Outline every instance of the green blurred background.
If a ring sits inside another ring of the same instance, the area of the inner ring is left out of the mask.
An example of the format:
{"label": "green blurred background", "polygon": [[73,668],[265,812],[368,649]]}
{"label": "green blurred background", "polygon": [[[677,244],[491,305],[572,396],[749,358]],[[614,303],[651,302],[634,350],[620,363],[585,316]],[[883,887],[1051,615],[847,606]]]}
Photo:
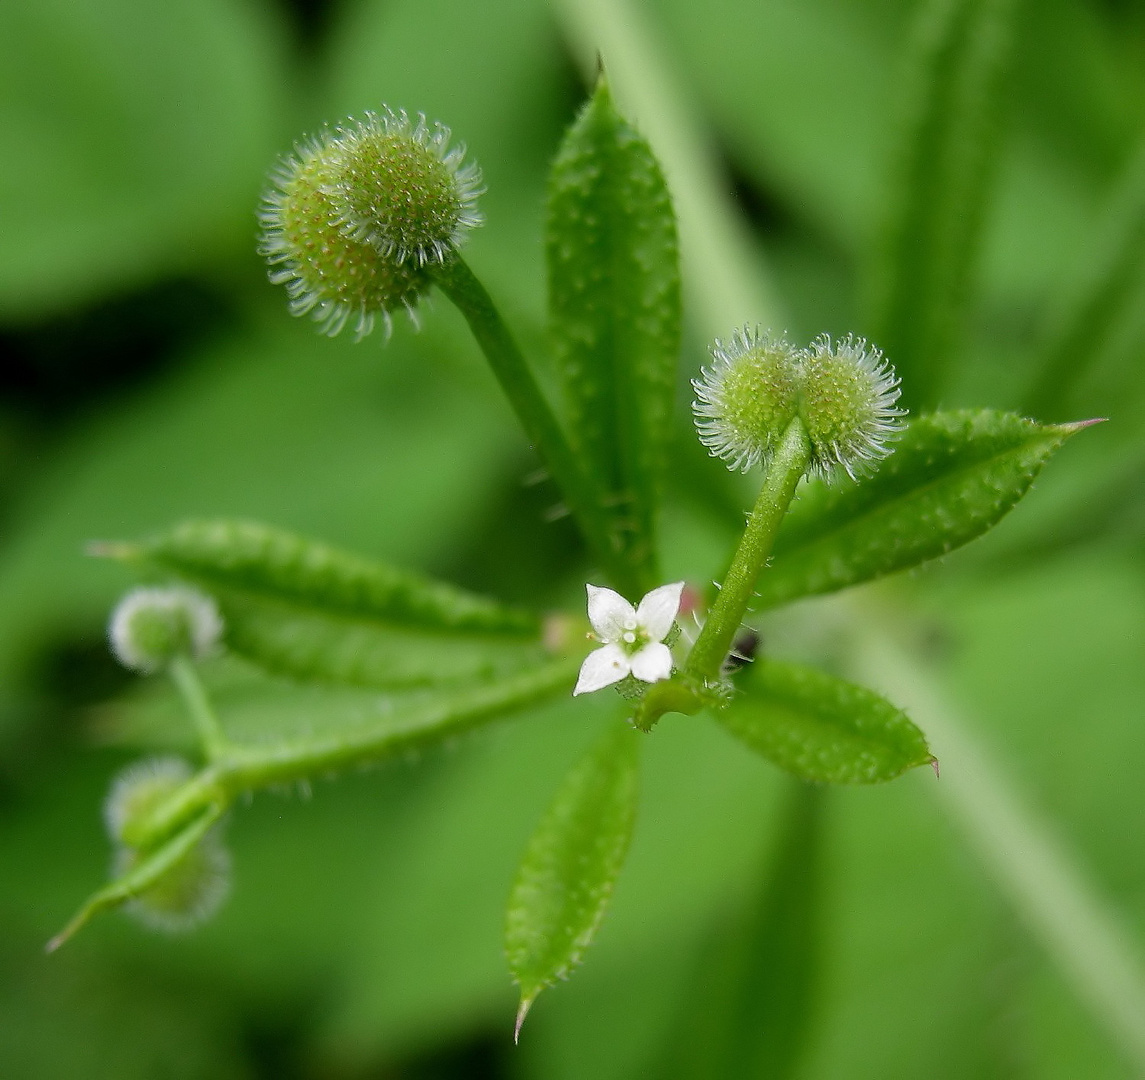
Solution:
{"label": "green blurred background", "polygon": [[[1111,1078],[1135,1075],[1132,1038],[1113,1037],[1076,977],[1053,962],[939,799],[929,772],[877,789],[826,792],[809,812],[782,777],[709,725],[669,718],[648,742],[642,822],[615,903],[583,970],[540,1000],[516,1049],[508,1038],[515,1001],[499,950],[503,901],[524,841],[565,769],[595,733],[608,705],[553,705],[436,752],[298,792],[259,794],[230,821],[235,893],[215,921],[185,938],[155,937],[119,915],[101,920],[49,959],[41,946],[108,870],[99,804],[117,768],[171,738],[117,702],[133,688],[104,652],[103,619],[129,577],[81,554],[87,540],[132,537],[191,516],[253,516],[534,606],[578,605],[585,561],[569,523],[545,521],[554,492],[521,482],[536,465],[457,316],[440,297],[424,307],[421,333],[399,324],[391,342],[327,340],[288,314],[254,253],[258,194],[275,157],[323,121],[387,103],[446,121],[482,166],[488,190],[469,258],[535,355],[544,344],[542,213],[546,169],[587,85],[559,18],[542,0],[164,0],[11,0],[0,7],[0,1070],[2,1078],[587,1078],[748,1076],[718,1032],[726,961],[756,942],[766,983],[737,1004],[742,1025],[799,1029],[766,1076]],[[1145,282],[1132,266],[1111,316],[1063,384],[1036,390],[1047,421],[1111,417],[1064,449],[1028,500],[987,540],[886,590],[885,601],[911,613],[947,692],[1018,798],[1057,840],[1099,903],[1119,920],[1130,966],[1144,932],[1145,442]],[[865,329],[868,270],[897,159],[916,0],[631,0],[637,28],[697,122],[721,188],[740,210],[757,288],[774,306],[751,317],[807,337]],[[941,404],[1028,408],[1055,325],[1145,193],[1135,155],[1145,133],[1145,7],[1136,0],[1030,0],[1019,8],[970,308]],[[718,572],[747,496],[690,449],[683,434],[665,558],[670,575],[702,582]],[[792,805],[806,842],[777,857],[800,885],[793,900],[765,890],[780,821]],[[712,327],[692,305],[681,382],[681,415]],[[791,618],[791,641],[824,649],[813,604]],[[775,919],[752,937],[761,891]]]}

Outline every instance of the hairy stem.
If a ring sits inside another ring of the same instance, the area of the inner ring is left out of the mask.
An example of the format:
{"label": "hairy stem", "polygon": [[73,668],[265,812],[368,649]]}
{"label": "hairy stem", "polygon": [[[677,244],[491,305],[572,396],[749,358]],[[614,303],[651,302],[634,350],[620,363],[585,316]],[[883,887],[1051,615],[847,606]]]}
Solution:
{"label": "hairy stem", "polygon": [[134,847],[150,847],[175,832],[211,805],[229,804],[239,793],[276,784],[287,784],[372,761],[418,746],[438,742],[571,688],[580,660],[563,659],[501,681],[477,687],[461,699],[427,700],[411,705],[405,713],[396,713],[377,728],[352,737],[320,736],[274,745],[228,745],[223,753],[164,801],[147,819],[136,824],[124,839]]}
{"label": "hairy stem", "polygon": [[797,486],[805,472],[810,458],[810,445],[801,421],[797,418],[792,422],[767,470],[760,493],[720,591],[689,657],[685,670],[688,675],[705,682],[717,680],[751,601],[758,577],[770,554],[778,528],[789,507]]}
{"label": "hairy stem", "polygon": [[602,511],[601,492],[582,469],[557,420],[540,389],[524,357],[488,293],[465,262],[458,257],[433,269],[434,281],[462,313],[529,438],[546,465],[592,550],[621,592],[637,596],[645,583],[636,579],[635,569],[625,562],[620,538],[614,535],[607,516]]}

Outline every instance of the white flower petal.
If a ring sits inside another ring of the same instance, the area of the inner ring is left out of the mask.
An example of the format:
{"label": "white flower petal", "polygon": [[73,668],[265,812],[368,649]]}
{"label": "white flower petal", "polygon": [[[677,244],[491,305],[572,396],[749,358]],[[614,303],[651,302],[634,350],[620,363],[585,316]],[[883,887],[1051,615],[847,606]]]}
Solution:
{"label": "white flower petal", "polygon": [[662,641],[670,630],[679,610],[682,592],[685,583],[682,581],[658,587],[647,593],[641,601],[636,613],[638,621],[650,640],[657,642]]}
{"label": "white flower petal", "polygon": [[608,644],[589,653],[581,667],[577,683],[573,691],[573,696],[596,691],[617,682],[626,676],[631,670],[630,658],[618,644]]}
{"label": "white flower petal", "polygon": [[588,584],[586,588],[588,597],[587,606],[589,620],[598,639],[607,644],[618,642],[625,631],[635,630],[637,623],[636,611],[630,603],[613,590]]}
{"label": "white flower petal", "polygon": [[631,672],[637,679],[650,683],[670,678],[672,663],[671,652],[667,646],[657,641],[646,645],[634,654],[629,660]]}

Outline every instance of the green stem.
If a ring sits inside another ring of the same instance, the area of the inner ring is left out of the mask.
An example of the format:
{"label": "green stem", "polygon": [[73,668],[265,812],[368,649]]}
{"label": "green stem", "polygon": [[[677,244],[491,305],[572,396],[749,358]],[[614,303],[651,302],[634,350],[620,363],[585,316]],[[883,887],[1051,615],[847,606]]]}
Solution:
{"label": "green stem", "polygon": [[287,784],[368,762],[448,738],[540,701],[562,690],[569,692],[581,660],[565,658],[494,684],[476,687],[462,699],[428,700],[412,704],[405,714],[396,713],[382,725],[349,738],[333,736],[277,745],[228,745],[220,755],[167,799],[146,820],[136,823],[124,840],[133,847],[148,848],[164,840],[210,806],[228,805],[239,793],[272,785]]}
{"label": "green stem", "polygon": [[778,528],[789,507],[797,486],[806,471],[810,456],[810,445],[801,421],[797,418],[789,425],[777,452],[768,467],[760,493],[720,591],[689,657],[685,670],[686,674],[705,682],[717,680],[751,601],[758,577],[770,554]]}
{"label": "green stem", "polygon": [[228,743],[196,669],[189,657],[182,655],[175,658],[170,664],[169,671],[196,729],[207,759],[213,761],[224,755],[228,748]]}
{"label": "green stem", "polygon": [[98,913],[115,907],[145,892],[177,864],[185,858],[223,814],[225,808],[220,802],[207,805],[196,820],[161,848],[145,858],[123,877],[109,884],[94,894],[60,932],[47,943],[45,951],[51,954],[79,931]]}
{"label": "green stem", "polygon": [[636,570],[624,560],[622,546],[603,510],[601,494],[582,469],[526,361],[488,293],[463,260],[458,257],[433,269],[434,281],[462,313],[529,438],[546,465],[590,546],[621,592],[635,596],[641,592],[644,583],[636,579]]}

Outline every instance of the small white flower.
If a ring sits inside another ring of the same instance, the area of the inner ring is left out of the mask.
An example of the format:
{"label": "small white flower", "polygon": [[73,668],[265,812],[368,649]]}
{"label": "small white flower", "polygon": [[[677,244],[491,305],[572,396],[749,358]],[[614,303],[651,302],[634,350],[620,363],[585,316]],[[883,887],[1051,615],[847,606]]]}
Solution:
{"label": "small white flower", "polygon": [[587,584],[588,615],[595,636],[603,646],[591,652],[582,665],[573,695],[592,692],[613,684],[630,674],[642,681],[650,683],[669,678],[673,661],[669,648],[663,642],[669,633],[679,610],[684,581],[658,587],[647,593],[636,608],[612,589]]}

